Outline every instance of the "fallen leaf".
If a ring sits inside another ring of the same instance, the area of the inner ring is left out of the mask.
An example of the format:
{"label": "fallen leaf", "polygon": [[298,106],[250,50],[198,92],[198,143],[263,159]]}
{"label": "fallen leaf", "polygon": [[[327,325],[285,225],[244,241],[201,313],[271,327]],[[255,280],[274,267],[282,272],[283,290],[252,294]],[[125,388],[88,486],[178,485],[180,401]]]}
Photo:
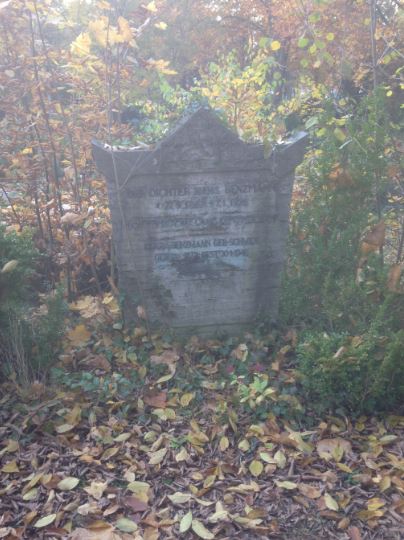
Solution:
{"label": "fallen leaf", "polygon": [[116,523],[116,527],[120,530],[124,532],[130,533],[135,532],[138,528],[137,524],[133,521],[127,518],[123,517],[119,519],[118,519]]}
{"label": "fallen leaf", "polygon": [[192,529],[196,535],[205,540],[213,540],[215,537],[203,524],[201,521],[194,519],[192,521]]}
{"label": "fallen leaf", "polygon": [[362,540],[362,537],[358,527],[354,526],[350,526],[352,527],[349,527],[348,532],[349,535],[351,540]]}
{"label": "fallen leaf", "polygon": [[69,424],[61,424],[63,425],[56,426],[56,428],[55,429],[57,433],[62,434],[72,430],[76,426]]}
{"label": "fallen leaf", "polygon": [[[337,437],[332,439],[324,439],[319,441],[316,446],[318,454],[325,459],[337,458],[341,455],[340,460],[343,454],[352,452],[352,446],[350,442],[345,440],[340,437]],[[335,460],[338,461],[338,459]]]}
{"label": "fallen leaf", "polygon": [[286,466],[286,462],[287,462],[285,454],[281,451],[279,450],[275,453],[274,458],[274,459],[278,467],[282,469]]}
{"label": "fallen leaf", "polygon": [[47,526],[51,524],[56,518],[56,513],[55,513],[53,514],[52,514],[45,516],[37,521],[34,525],[35,528],[42,528]]}
{"label": "fallen leaf", "polygon": [[188,513],[183,516],[180,522],[180,526],[179,527],[180,533],[183,533],[189,530],[191,526],[193,520],[193,516],[191,511],[188,512]]}
{"label": "fallen leaf", "polygon": [[174,494],[170,495],[168,495],[168,498],[175,504],[183,504],[189,502],[193,495],[189,494],[180,492],[175,492]]}
{"label": "fallen leaf", "polygon": [[80,481],[78,478],[72,477],[67,477],[63,479],[57,484],[57,488],[63,491],[67,491],[72,490],[78,485]]}
{"label": "fallen leaf", "polygon": [[320,497],[321,495],[321,491],[317,488],[313,486],[308,484],[300,483],[298,486],[299,491],[305,496],[311,499],[316,499]]}
{"label": "fallen leaf", "polygon": [[107,482],[92,481],[90,485],[90,486],[84,488],[84,492],[85,491],[95,499],[99,501],[102,497],[104,492],[107,487]]}
{"label": "fallen leaf", "polygon": [[299,486],[295,483],[290,481],[280,481],[276,480],[275,483],[278,487],[289,490],[291,490],[295,489]]}
{"label": "fallen leaf", "polygon": [[226,436],[222,436],[219,442],[219,447],[220,451],[224,452],[229,446],[229,440]]}
{"label": "fallen leaf", "polygon": [[11,474],[12,473],[17,473],[19,472],[19,468],[16,461],[14,460],[7,463],[3,466],[1,470],[2,472]]}
{"label": "fallen leaf", "polygon": [[186,393],[182,395],[180,399],[180,404],[181,402],[182,407],[187,407],[191,401],[192,401],[195,396],[195,394],[193,393]]}
{"label": "fallen leaf", "polygon": [[250,463],[249,468],[249,469],[252,475],[256,477],[257,477],[261,474],[263,470],[263,466],[262,462],[257,460],[254,460]]}
{"label": "fallen leaf", "polygon": [[324,501],[327,508],[331,510],[337,511],[339,510],[339,506],[337,502],[330,494],[326,493],[324,496]]}
{"label": "fallen leaf", "polygon": [[165,456],[167,453],[167,448],[163,448],[151,454],[150,455],[149,464],[152,465],[160,464],[163,460]]}
{"label": "fallen leaf", "polygon": [[86,328],[84,324],[78,324],[75,328],[71,330],[67,333],[67,337],[71,342],[73,346],[77,347],[85,344],[90,340],[91,336],[91,332]]}
{"label": "fallen leaf", "polygon": [[127,496],[129,497],[125,497],[123,501],[126,506],[130,507],[133,512],[143,512],[148,509],[148,504],[140,499],[134,496]]}

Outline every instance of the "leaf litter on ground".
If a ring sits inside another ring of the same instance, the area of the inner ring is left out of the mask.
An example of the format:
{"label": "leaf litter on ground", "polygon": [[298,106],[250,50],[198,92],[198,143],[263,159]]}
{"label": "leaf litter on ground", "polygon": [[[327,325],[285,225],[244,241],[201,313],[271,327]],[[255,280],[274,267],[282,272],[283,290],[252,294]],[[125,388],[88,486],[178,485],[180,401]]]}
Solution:
{"label": "leaf litter on ground", "polygon": [[[75,540],[162,540],[172,538],[283,538],[398,539],[404,537],[403,417],[389,416],[384,418],[362,417],[355,420],[339,416],[314,417],[309,431],[288,417],[274,414],[270,404],[276,404],[279,381],[294,381],[294,373],[285,359],[294,346],[282,344],[284,352],[275,354],[275,366],[266,342],[252,337],[226,348],[218,340],[204,343],[193,337],[185,346],[170,344],[157,335],[150,338],[137,330],[132,337],[114,329],[89,343],[95,329],[77,325],[68,335],[62,361],[66,370],[66,356],[94,357],[102,352],[100,343],[107,343],[114,353],[110,369],[94,368],[95,375],[101,380],[111,374],[136,371],[143,382],[122,399],[118,391],[102,398],[60,387],[45,391],[35,403],[29,393],[16,392],[9,382],[0,387],[0,538],[8,540],[35,538],[69,538]],[[259,417],[239,404],[235,386],[224,382],[219,375],[236,362],[244,363],[251,351],[272,374],[271,391],[267,393],[268,411]],[[139,350],[149,357],[142,363]],[[82,307],[88,309],[87,300]]]}

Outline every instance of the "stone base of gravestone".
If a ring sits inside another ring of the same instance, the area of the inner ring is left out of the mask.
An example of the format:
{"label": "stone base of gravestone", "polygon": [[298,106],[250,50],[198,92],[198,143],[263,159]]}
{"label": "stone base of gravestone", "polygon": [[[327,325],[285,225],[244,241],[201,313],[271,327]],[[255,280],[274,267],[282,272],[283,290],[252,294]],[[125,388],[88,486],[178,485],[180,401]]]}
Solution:
{"label": "stone base of gravestone", "polygon": [[125,321],[131,323],[137,319],[136,306],[143,305],[150,328],[170,328],[183,335],[194,333],[203,336],[213,336],[220,330],[233,334],[248,328],[260,317],[277,319],[280,278],[285,258],[285,246],[288,229],[289,209],[295,168],[301,160],[305,149],[306,135],[301,133],[291,140],[276,147],[268,157],[263,146],[246,144],[224,125],[211,110],[202,108],[179,123],[172,133],[151,150],[112,150],[99,143],[93,143],[93,153],[98,168],[107,179],[120,291],[123,299]]}

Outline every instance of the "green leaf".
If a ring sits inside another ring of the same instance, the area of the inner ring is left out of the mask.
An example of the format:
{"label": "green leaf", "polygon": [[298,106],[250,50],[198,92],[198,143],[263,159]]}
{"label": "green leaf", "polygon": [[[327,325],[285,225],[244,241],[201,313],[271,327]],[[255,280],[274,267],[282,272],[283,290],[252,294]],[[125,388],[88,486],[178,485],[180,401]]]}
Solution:
{"label": "green leaf", "polygon": [[205,540],[212,540],[216,537],[198,520],[193,520],[192,523],[192,529],[195,533],[196,535]]}
{"label": "green leaf", "polygon": [[37,521],[34,525],[35,528],[42,528],[47,526],[51,524],[56,518],[57,513],[53,513],[55,514],[52,514],[45,516]]}
{"label": "green leaf", "polygon": [[257,477],[261,474],[263,470],[263,466],[262,462],[257,460],[254,460],[250,463],[249,468],[249,469],[252,475],[256,477]]}
{"label": "green leaf", "polygon": [[301,48],[306,48],[309,43],[309,39],[308,39],[305,37],[301,37],[298,41],[298,47]]}
{"label": "green leaf", "polygon": [[192,513],[190,510],[188,513],[183,516],[180,522],[180,528],[179,526],[180,533],[184,533],[184,532],[188,531],[191,526],[193,519]]}
{"label": "green leaf", "polygon": [[80,480],[78,478],[72,477],[67,477],[63,479],[57,484],[57,488],[63,491],[68,491],[73,489],[78,485]]}
{"label": "green leaf", "polygon": [[183,504],[189,502],[192,496],[191,494],[177,492],[171,495],[168,495],[168,498],[175,504]]}
{"label": "green leaf", "polygon": [[22,497],[23,500],[26,501],[31,501],[37,498],[38,494],[38,489],[36,488],[32,488],[32,489],[25,493]]}
{"label": "green leaf", "polygon": [[327,493],[324,496],[324,500],[326,507],[330,509],[331,510],[337,511],[339,510],[339,506],[337,502],[332,496]]}
{"label": "green leaf", "polygon": [[293,482],[289,481],[280,481],[276,480],[275,482],[277,486],[283,488],[283,489],[292,490],[297,488],[297,484]]}
{"label": "green leaf", "polygon": [[132,533],[130,532],[135,532],[138,528],[137,524],[133,521],[127,518],[123,517],[123,518],[118,519],[116,523],[116,527],[123,532]]}

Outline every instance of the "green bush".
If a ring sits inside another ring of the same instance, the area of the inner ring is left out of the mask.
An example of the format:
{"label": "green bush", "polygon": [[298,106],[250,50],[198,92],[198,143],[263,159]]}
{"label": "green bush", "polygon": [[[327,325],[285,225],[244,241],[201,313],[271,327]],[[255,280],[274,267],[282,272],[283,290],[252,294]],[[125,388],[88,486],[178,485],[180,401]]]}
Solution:
{"label": "green bush", "polygon": [[[369,228],[382,221],[389,227],[398,227],[397,209],[392,204],[390,194],[394,189],[389,176],[396,129],[389,119],[382,92],[366,99],[357,107],[350,109],[347,105],[344,118],[336,118],[335,107],[332,101],[325,103],[317,116],[311,119],[312,147],[299,171],[301,197],[296,196],[293,207],[289,239],[287,268],[284,277],[280,310],[282,323],[331,332],[364,333],[369,326],[389,304],[398,313],[404,306],[403,299],[393,298],[386,289],[387,276],[390,264],[396,259],[395,247],[397,243],[386,241],[383,252],[377,249],[365,256],[361,249],[363,236]],[[384,326],[385,330],[398,327],[397,318],[390,317]]]}
{"label": "green bush", "polygon": [[33,286],[32,281],[40,256],[34,245],[29,231],[25,231],[21,234],[7,233],[4,227],[0,227],[0,269],[4,270],[0,272],[0,371],[4,376],[12,378],[21,384],[28,384],[47,375],[48,369],[56,359],[58,348],[63,331],[63,323],[65,308],[62,291],[58,290],[46,297],[39,308],[39,296]]}
{"label": "green bush", "polygon": [[397,412],[397,407],[402,406],[404,402],[404,330],[381,336],[376,329],[370,329],[368,333],[353,337],[339,333],[330,334],[320,333],[309,335],[304,343],[298,347],[298,369],[306,396],[310,401],[310,405],[321,411],[334,411],[338,409],[355,413],[372,413],[376,411],[390,411]]}
{"label": "green bush", "polygon": [[34,272],[35,265],[39,257],[39,253],[33,244],[31,232],[27,230],[20,234],[14,232],[6,233],[6,228],[0,224],[0,271],[8,263],[15,260],[18,264],[10,271],[0,272],[0,325],[3,321],[2,318],[6,315],[10,306],[20,305],[21,303],[26,302],[28,298],[32,298],[32,294],[30,291],[29,282]]}

